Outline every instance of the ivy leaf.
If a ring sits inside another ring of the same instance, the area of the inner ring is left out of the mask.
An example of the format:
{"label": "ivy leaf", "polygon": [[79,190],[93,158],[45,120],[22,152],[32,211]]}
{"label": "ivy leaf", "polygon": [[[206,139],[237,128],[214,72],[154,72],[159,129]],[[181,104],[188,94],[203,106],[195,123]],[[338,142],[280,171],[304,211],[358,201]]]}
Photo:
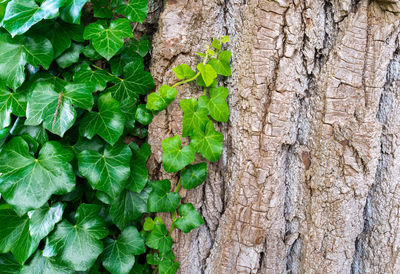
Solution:
{"label": "ivy leaf", "polygon": [[74,82],[81,83],[89,83],[95,86],[95,89],[100,91],[104,90],[106,86],[109,81],[113,80],[113,78],[106,74],[104,71],[100,70],[92,70],[89,65],[85,64],[83,64],[78,71],[74,74],[73,78]]}
{"label": "ivy leaf", "polygon": [[35,240],[30,236],[29,229],[29,220],[27,216],[19,217],[14,211],[9,208],[0,208],[0,223],[5,225],[0,226],[0,253],[12,252],[17,262],[21,264],[25,262],[35,250],[40,242]]}
{"label": "ivy leaf", "polygon": [[153,118],[153,114],[147,109],[146,110],[146,105],[142,104],[140,104],[137,108],[136,110],[135,119],[140,123],[143,125],[147,125],[151,122]]}
{"label": "ivy leaf", "polygon": [[131,191],[125,190],[116,198],[111,206],[110,211],[110,215],[113,221],[117,226],[121,230],[125,228],[129,223],[142,217],[142,214],[147,212],[147,203],[149,194],[151,190],[151,187],[147,187],[140,193],[133,192]]}
{"label": "ivy leaf", "polygon": [[26,107],[26,100],[24,95],[15,92],[11,93],[7,88],[0,87],[0,129],[8,127],[11,123],[11,113],[20,116],[24,116],[25,111]]}
{"label": "ivy leaf", "polygon": [[175,262],[172,260],[168,258],[162,260],[159,265],[159,273],[162,274],[175,274],[178,270],[180,266],[179,262]]}
{"label": "ivy leaf", "polygon": [[7,5],[10,0],[1,0],[0,5],[0,25],[1,27],[1,22],[5,14],[6,7]]}
{"label": "ivy leaf", "polygon": [[177,94],[177,90],[167,85],[162,85],[164,86],[161,86],[158,92],[154,92],[148,95],[147,100],[146,108],[154,112],[160,111],[163,110],[176,98]]}
{"label": "ivy leaf", "polygon": [[198,107],[198,101],[194,98],[189,99],[184,99],[180,101],[180,106],[184,114],[182,120],[182,136],[192,136],[196,129],[203,129],[209,120],[208,115],[208,110],[203,107]]}
{"label": "ivy leaf", "polygon": [[179,135],[175,135],[175,136],[167,138],[162,141],[163,155],[162,162],[163,160],[163,166],[166,172],[172,173],[178,171],[182,169],[192,162],[193,162],[195,158],[196,150],[192,145],[188,145],[182,148],[181,149],[182,142],[181,144],[181,139]]}
{"label": "ivy leaf", "polygon": [[175,211],[179,204],[181,198],[179,194],[174,192],[170,192],[171,184],[169,180],[163,180],[161,181],[151,182],[152,190],[149,195],[148,204],[148,212],[171,212]]}
{"label": "ivy leaf", "polygon": [[44,126],[25,126],[24,123],[25,120],[21,118],[17,118],[16,122],[14,124],[12,129],[9,133],[15,136],[25,136],[27,135],[31,137],[35,140],[41,145],[43,146],[49,139],[46,130],[42,127]]}
{"label": "ivy leaf", "polygon": [[57,64],[62,68],[64,69],[72,65],[73,64],[78,62],[80,54],[84,46],[80,44],[77,44],[73,43],[71,48],[70,48],[67,50],[60,56],[56,59]]}
{"label": "ivy leaf", "polygon": [[118,101],[113,98],[109,92],[99,97],[98,102],[98,106],[99,112],[90,112],[85,115],[80,122],[80,132],[85,138],[91,139],[97,134],[110,144],[113,145],[115,144],[123,133],[125,120],[124,116],[120,109],[120,105]]}
{"label": "ivy leaf", "polygon": [[231,52],[227,51],[223,51],[219,54],[218,59],[214,58],[212,58],[209,62],[209,64],[213,67],[216,72],[217,73],[224,76],[231,76],[231,69],[230,64]]}
{"label": "ivy leaf", "polygon": [[108,0],[92,0],[91,2],[93,6],[94,17],[99,18],[111,18],[113,17],[113,13],[111,9],[110,10],[108,6],[109,2]]}
{"label": "ivy leaf", "polygon": [[115,240],[108,238],[105,240],[106,246],[103,255],[103,265],[106,269],[112,273],[118,274],[120,273],[122,274],[129,273],[133,266],[135,262],[135,255],[139,255],[145,253],[146,249],[145,248],[144,240],[139,233],[136,227],[131,226],[124,229],[120,235],[117,240]]}
{"label": "ivy leaf", "polygon": [[123,3],[123,1],[121,1],[116,10],[116,12],[123,15],[127,17],[130,21],[143,23],[147,15],[148,10],[147,3],[148,5],[148,0],[130,0],[128,4]]}
{"label": "ivy leaf", "polygon": [[43,256],[43,252],[39,249],[35,254],[31,261],[28,265],[24,265],[21,270],[20,274],[29,274],[33,273],[50,274],[72,274],[75,272],[69,268],[58,261],[54,258],[48,257]]}
{"label": "ivy leaf", "polygon": [[198,130],[192,138],[191,145],[193,145],[199,153],[208,160],[213,162],[218,160],[221,154],[222,154],[223,146],[222,142],[224,138],[223,134],[215,130],[213,124],[210,120],[206,125],[205,132]]}
{"label": "ivy leaf", "polygon": [[109,27],[107,29],[102,25],[98,23],[93,23],[89,25],[85,28],[84,34],[84,38],[91,41],[92,44],[98,53],[108,60],[110,60],[122,47],[124,43],[124,38],[129,38],[133,37],[132,30],[129,20],[125,19],[118,19],[111,22]]}
{"label": "ivy leaf", "polygon": [[191,69],[187,64],[181,64],[179,65],[173,69],[174,72],[177,78],[181,80],[193,78],[196,74],[196,72]]}
{"label": "ivy leaf", "polygon": [[25,77],[24,68],[27,62],[29,62],[35,66],[41,65],[47,70],[53,58],[53,49],[49,40],[38,36],[32,37],[18,37],[13,39],[7,34],[0,34],[0,81],[4,82],[9,88],[16,89],[24,83]]}
{"label": "ivy leaf", "polygon": [[209,113],[214,120],[221,122],[227,122],[229,118],[229,108],[226,99],[229,93],[228,89],[224,87],[219,87],[217,88],[210,88],[209,93],[211,98],[204,95],[199,97],[199,106],[206,107],[209,111]]}
{"label": "ivy leaf", "polygon": [[155,87],[153,78],[150,73],[144,70],[144,65],[142,60],[138,59],[134,59],[134,61],[127,64],[124,68],[124,79],[118,79],[119,81],[118,83],[108,89],[118,101],[127,98],[134,99],[139,97],[139,95],[143,95]]}
{"label": "ivy leaf", "polygon": [[64,0],[65,6],[61,11],[61,19],[69,23],[78,24],[80,23],[81,11],[83,7],[88,0]]}
{"label": "ivy leaf", "polygon": [[132,153],[128,146],[124,145],[122,142],[114,146],[107,145],[102,155],[95,151],[84,151],[77,155],[79,171],[84,177],[86,177],[89,183],[93,188],[104,192],[113,199],[117,197],[121,193],[130,174],[130,161]]}
{"label": "ivy leaf", "polygon": [[0,154],[0,192],[8,204],[12,205],[20,215],[31,209],[38,208],[45,204],[52,194],[64,194],[73,190],[75,186],[75,176],[71,166],[68,162],[72,160],[73,154],[69,151],[65,149],[57,142],[52,141],[45,143],[39,153],[38,158],[34,158],[29,152],[29,147],[25,140],[21,137],[16,137],[9,141]]}
{"label": "ivy leaf", "polygon": [[64,0],[47,0],[42,3],[40,7],[36,4],[34,0],[12,0],[8,5],[6,9],[4,17],[2,22],[3,26],[13,37],[16,35],[22,34],[29,30],[32,26],[44,19],[49,19],[53,18],[59,14],[59,8],[63,5]]}
{"label": "ivy leaf", "polygon": [[[19,273],[19,270],[20,272],[22,266],[20,265],[10,253],[5,253],[7,254],[0,254],[0,265],[1,273],[4,274],[10,274]],[[1,16],[0,18],[1,20]]]}
{"label": "ivy leaf", "polygon": [[200,164],[193,165],[189,165],[186,169],[182,171],[181,176],[180,178],[182,183],[182,187],[185,189],[193,189],[200,185],[206,180],[207,174],[207,164],[205,163],[198,163]]}
{"label": "ivy leaf", "polygon": [[205,64],[201,63],[197,65],[197,68],[200,72],[203,80],[204,80],[206,87],[208,87],[212,85],[214,81],[217,77],[217,73],[213,67],[209,64],[203,65]]}
{"label": "ivy leaf", "polygon": [[171,250],[172,244],[173,243],[172,239],[168,234],[168,233],[164,224],[159,224],[154,227],[154,228],[146,238],[146,245],[151,248],[154,249],[158,249],[162,255],[163,254],[164,254]]}
{"label": "ivy leaf", "polygon": [[65,220],[58,224],[54,233],[49,237],[43,254],[47,257],[57,254],[60,259],[76,271],[85,271],[91,268],[95,262],[97,258],[103,251],[103,244],[101,240],[107,236],[109,232],[108,231],[103,220],[99,216],[99,214],[101,207],[97,205],[87,204],[81,204],[78,208],[75,215],[76,224],[74,225]]}
{"label": "ivy leaf", "polygon": [[200,226],[204,223],[204,221],[201,215],[196,211],[191,203],[186,203],[188,204],[183,204],[180,206],[178,211],[180,216],[175,222],[175,226],[179,229],[185,233],[187,233],[192,230]]}
{"label": "ivy leaf", "polygon": [[73,105],[80,108],[84,109],[89,110],[91,109],[94,103],[94,101],[92,93],[93,93],[95,89],[93,85],[92,84],[82,83],[70,83],[72,84],[67,84],[64,88],[64,90],[63,97],[70,100]]}
{"label": "ivy leaf", "polygon": [[148,170],[146,166],[148,158],[151,154],[150,144],[146,143],[139,148],[135,143],[130,143],[129,145],[132,151],[132,156],[130,165],[131,169],[130,176],[127,183],[126,188],[132,191],[139,193],[141,192],[147,183],[148,179]]}

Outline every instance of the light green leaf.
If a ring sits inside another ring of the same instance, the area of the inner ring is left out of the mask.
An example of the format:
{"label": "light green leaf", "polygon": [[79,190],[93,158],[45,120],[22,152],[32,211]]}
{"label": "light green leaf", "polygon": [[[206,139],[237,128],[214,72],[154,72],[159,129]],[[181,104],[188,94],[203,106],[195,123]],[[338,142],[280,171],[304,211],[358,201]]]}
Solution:
{"label": "light green leaf", "polygon": [[72,268],[76,271],[85,271],[90,269],[94,264],[97,258],[103,252],[103,244],[101,240],[107,236],[109,232],[108,231],[103,220],[99,216],[99,214],[101,207],[97,205],[81,204],[77,210],[75,216],[76,224],[74,225],[65,220],[58,224],[55,231],[48,239],[44,252],[44,256],[53,256],[56,254],[64,263]]}
{"label": "light green leaf", "polygon": [[174,212],[179,204],[181,198],[179,194],[174,192],[170,192],[171,184],[169,180],[163,180],[161,181],[151,182],[152,190],[149,195],[148,204],[148,212]]}
{"label": "light green leaf", "polygon": [[138,59],[134,59],[134,61],[127,64],[124,68],[124,79],[119,80],[116,84],[108,89],[118,101],[127,98],[133,99],[145,94],[154,88],[154,81],[150,73],[144,70],[144,65],[142,60]]}
{"label": "light green leaf", "polygon": [[120,143],[114,146],[107,145],[102,154],[95,151],[84,151],[77,155],[79,171],[84,177],[86,177],[89,183],[93,188],[104,192],[113,199],[117,197],[121,193],[130,174],[130,162],[132,154],[130,148],[122,143]]}
{"label": "light green leaf", "polygon": [[191,189],[195,188],[200,185],[206,180],[207,174],[207,164],[205,163],[198,163],[200,164],[193,165],[189,165],[186,169],[182,171],[181,176],[180,178],[182,183],[182,187],[185,189]]}
{"label": "light green leaf", "polygon": [[211,98],[204,95],[199,97],[199,107],[204,107],[208,109],[209,113],[214,120],[221,122],[227,122],[229,118],[229,108],[226,99],[229,93],[228,89],[224,87],[219,87],[217,88],[210,88],[209,93]]}
{"label": "light green leaf", "polygon": [[193,78],[196,74],[196,72],[191,69],[187,64],[181,64],[179,65],[173,69],[174,72],[177,78],[182,80],[187,79]]}
{"label": "light green leaf", "polygon": [[34,25],[44,19],[49,19],[53,18],[58,15],[59,9],[62,5],[65,0],[47,0],[42,3],[40,7],[36,4],[34,0],[11,0],[8,5],[2,22],[4,28],[13,36],[25,33],[27,31]]}
{"label": "light green leaf", "polygon": [[90,1],[88,0],[64,0],[65,6],[61,11],[61,19],[69,23],[79,24],[80,23],[81,11],[86,2]]}
{"label": "light green leaf", "polygon": [[56,61],[59,66],[64,69],[72,65],[73,64],[78,62],[79,58],[79,57],[84,46],[80,44],[77,44],[73,43],[71,48],[70,48],[67,50],[60,56],[56,59]]}
{"label": "light green leaf", "polygon": [[208,115],[208,111],[206,108],[198,106],[198,102],[194,97],[189,99],[184,99],[180,101],[180,106],[184,114],[182,120],[182,136],[186,137],[187,136],[192,136],[196,129],[203,129],[209,120]]}
{"label": "light green leaf", "polygon": [[145,253],[146,249],[145,248],[144,240],[138,231],[136,227],[131,226],[124,229],[120,235],[117,240],[107,238],[105,242],[106,246],[103,255],[103,266],[109,271],[114,274],[125,274],[129,273],[133,266],[135,262],[135,255],[139,255]]}
{"label": "light green leaf", "polygon": [[73,154],[69,151],[65,149],[58,143],[53,141],[45,143],[39,153],[38,158],[34,158],[29,152],[29,147],[22,137],[16,137],[9,141],[0,154],[0,192],[8,204],[12,205],[19,214],[23,214],[29,210],[38,208],[45,204],[52,194],[64,194],[73,190],[75,186],[75,176],[71,166],[68,162],[72,160]]}
{"label": "light green leaf", "polygon": [[148,0],[130,0],[128,4],[125,4],[122,0],[121,2],[118,6],[116,10],[116,12],[123,15],[127,17],[130,21],[143,23],[146,17],[148,10],[147,3],[148,5]]}
{"label": "light green leaf", "polygon": [[131,173],[127,183],[126,188],[132,191],[139,193],[142,191],[148,181],[148,171],[146,165],[149,157],[151,153],[150,145],[147,143],[143,144],[140,148],[134,143],[130,143],[129,145],[132,151],[131,165]]}
{"label": "light green leaf", "polygon": [[205,132],[198,130],[192,138],[191,144],[195,147],[197,151],[201,153],[203,157],[210,161],[217,161],[222,153],[223,147],[222,143],[224,138],[223,134],[215,130],[212,122],[211,121],[206,124]]}
{"label": "light green leaf", "polygon": [[85,115],[82,119],[80,125],[80,132],[85,138],[91,139],[97,134],[110,144],[113,145],[115,144],[123,133],[125,120],[124,116],[120,109],[120,105],[118,101],[113,98],[109,92],[99,97],[98,102],[98,106],[99,112],[90,112]]}
{"label": "light green leaf", "polygon": [[208,87],[212,85],[214,81],[217,77],[217,73],[213,67],[209,64],[203,65],[205,64],[201,63],[197,65],[197,69],[200,71],[202,78],[204,81],[206,86]]}
{"label": "light green leaf", "polygon": [[225,76],[231,76],[231,71],[230,62],[231,52],[227,51],[222,51],[219,55],[218,59],[214,58],[212,58],[209,62],[209,63],[215,70],[218,74]]}
{"label": "light green leaf", "polygon": [[101,70],[92,70],[89,65],[85,64],[81,66],[81,68],[74,74],[73,78],[74,82],[81,83],[89,83],[94,85],[96,90],[100,91],[104,90],[108,82],[114,79]]}
{"label": "light green leaf", "polygon": [[11,93],[7,88],[0,87],[0,129],[8,127],[11,123],[11,113],[20,116],[24,116],[25,111],[26,107],[26,100],[24,95],[15,92]]}
{"label": "light green leaf", "polygon": [[177,94],[177,90],[167,85],[162,85],[164,86],[161,86],[158,92],[154,92],[148,95],[147,100],[146,108],[154,112],[160,111],[163,110],[176,98]]}
{"label": "light green leaf", "polygon": [[162,141],[163,155],[162,162],[163,160],[163,166],[166,172],[172,173],[181,170],[189,164],[194,161],[195,157],[196,149],[192,145],[188,145],[182,148],[181,147],[182,143],[179,135],[175,135],[175,136],[167,138]]}
{"label": "light green leaf", "polygon": [[185,233],[187,233],[196,228],[200,226],[204,223],[204,221],[201,215],[195,210],[193,205],[190,203],[186,203],[188,204],[183,204],[180,206],[178,211],[180,216],[175,222],[175,227],[176,227]]}
{"label": "light green leaf", "polygon": [[47,257],[43,256],[43,252],[40,250],[38,250],[29,264],[23,266],[21,271],[20,274],[31,274],[35,273],[46,274],[72,274],[75,272],[72,270],[64,265],[55,258]]}
{"label": "light green leaf", "polygon": [[218,50],[221,50],[222,46],[220,41],[218,39],[214,38],[212,42],[211,46]]}
{"label": "light green leaf", "polygon": [[118,19],[111,22],[109,27],[107,29],[102,25],[98,23],[93,23],[89,25],[85,28],[84,34],[84,38],[90,40],[93,46],[100,55],[109,60],[121,49],[124,43],[124,38],[128,38],[133,37],[132,30],[129,20],[125,19]]}

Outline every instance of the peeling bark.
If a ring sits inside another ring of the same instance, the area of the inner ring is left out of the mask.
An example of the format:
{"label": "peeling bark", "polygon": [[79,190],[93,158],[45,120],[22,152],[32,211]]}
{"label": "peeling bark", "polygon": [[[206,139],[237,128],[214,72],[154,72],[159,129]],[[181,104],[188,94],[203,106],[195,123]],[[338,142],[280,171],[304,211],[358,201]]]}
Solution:
{"label": "peeling bark", "polygon": [[[399,102],[400,56],[399,40],[400,6],[397,0],[334,0],[328,1],[290,0],[165,0],[158,22],[158,28],[154,38],[151,70],[158,86],[173,83],[172,67],[184,63],[195,64],[194,52],[202,49],[215,36],[227,35],[231,37],[230,49],[233,53],[231,77],[221,84],[229,88],[230,121],[219,128],[225,135],[225,148],[221,160],[209,166],[209,177],[203,186],[189,192],[181,191],[184,201],[193,203],[205,218],[205,225],[186,235],[176,232],[174,250],[181,265],[180,273],[398,273],[400,266],[399,254],[400,200],[397,194],[399,178],[399,129],[400,106]],[[149,129],[149,141],[154,154],[149,163],[152,179],[168,178],[176,184],[176,177],[163,171],[161,163],[161,140],[180,132],[182,115],[178,103],[181,99],[199,95],[201,91],[191,86],[178,87],[179,94],[177,100],[155,118]]]}

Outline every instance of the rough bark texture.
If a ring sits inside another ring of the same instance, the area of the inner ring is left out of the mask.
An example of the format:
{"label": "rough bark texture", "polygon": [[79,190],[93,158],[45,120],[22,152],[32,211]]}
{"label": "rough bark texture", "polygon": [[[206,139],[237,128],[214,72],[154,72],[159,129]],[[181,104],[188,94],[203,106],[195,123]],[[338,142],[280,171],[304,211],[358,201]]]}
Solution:
{"label": "rough bark texture", "polygon": [[[197,189],[183,194],[185,202],[192,202],[205,218],[206,224],[188,235],[176,232],[174,249],[183,273],[400,273],[400,67],[400,2],[396,0],[330,0],[165,0],[158,22],[158,28],[153,40],[152,71],[158,85],[175,82],[171,68],[184,62],[194,64],[194,52],[203,49],[213,36],[230,35],[231,43],[233,76],[221,84],[229,88],[230,121],[220,127],[225,136],[225,149],[220,162],[209,165],[209,175],[206,183]],[[148,162],[153,179],[169,178],[176,183],[176,177],[163,171],[161,164],[161,139],[181,132],[181,115],[178,100],[202,93],[191,86],[179,87],[178,99],[155,118],[149,129],[149,141],[155,156]]]}

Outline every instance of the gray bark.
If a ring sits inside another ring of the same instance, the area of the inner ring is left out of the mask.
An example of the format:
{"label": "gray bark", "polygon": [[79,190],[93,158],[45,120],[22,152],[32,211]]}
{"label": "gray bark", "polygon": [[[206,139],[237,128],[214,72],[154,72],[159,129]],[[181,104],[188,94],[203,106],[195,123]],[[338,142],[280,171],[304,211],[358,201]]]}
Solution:
{"label": "gray bark", "polygon": [[[186,202],[192,202],[205,218],[205,225],[186,235],[178,232],[174,234],[174,250],[181,265],[180,273],[400,273],[400,176],[400,44],[399,39],[400,5],[398,0],[329,0],[165,0],[154,39],[151,69],[158,85],[175,83],[172,68],[181,63],[195,64],[194,52],[202,50],[213,36],[230,35],[229,49],[233,52],[232,65],[232,76],[220,84],[229,87],[230,121],[219,128],[225,136],[223,155],[218,163],[210,164],[207,182],[196,190],[180,192]],[[149,140],[154,154],[149,163],[152,179],[170,178],[176,184],[176,177],[163,171],[161,163],[161,140],[181,132],[181,113],[178,103],[180,99],[201,95],[201,91],[189,85],[180,87],[177,100],[155,118],[149,129]]]}

